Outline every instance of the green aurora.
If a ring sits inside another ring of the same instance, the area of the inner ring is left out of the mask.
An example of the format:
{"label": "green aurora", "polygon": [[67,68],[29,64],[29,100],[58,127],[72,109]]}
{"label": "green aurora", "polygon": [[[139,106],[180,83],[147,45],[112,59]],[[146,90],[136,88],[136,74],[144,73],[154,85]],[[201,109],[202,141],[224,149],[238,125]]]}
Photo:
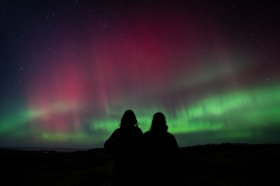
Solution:
{"label": "green aurora", "polygon": [[[175,133],[175,136],[207,133],[209,138],[203,137],[205,144],[209,141],[216,140],[220,142],[249,142],[255,139],[264,143],[273,141],[269,138],[270,132],[277,132],[280,128],[280,111],[279,107],[280,103],[280,86],[269,86],[261,88],[255,88],[226,93],[221,95],[210,96],[203,99],[194,101],[190,104],[181,106],[172,114],[162,110],[166,115],[170,133]],[[34,126],[33,122],[42,117],[48,111],[23,109],[15,115],[10,115],[5,117],[1,117],[0,131],[0,135],[17,139],[18,140],[27,139],[31,136],[41,143],[46,144],[69,144],[78,146],[82,145],[87,146],[94,144],[102,144],[117,127],[122,113],[119,113],[120,118],[114,117],[109,114],[104,118],[96,120],[93,118],[87,123],[84,124],[89,126],[89,130],[63,131],[51,131],[43,130],[39,127]],[[139,125],[143,132],[149,130],[152,114],[160,110],[154,109],[141,108],[135,111],[138,119]],[[186,141],[179,138],[178,142],[182,146],[189,144],[197,144],[196,140],[185,137]],[[65,108],[56,106],[51,108],[53,112],[66,113],[70,111],[69,107],[65,106]]]}

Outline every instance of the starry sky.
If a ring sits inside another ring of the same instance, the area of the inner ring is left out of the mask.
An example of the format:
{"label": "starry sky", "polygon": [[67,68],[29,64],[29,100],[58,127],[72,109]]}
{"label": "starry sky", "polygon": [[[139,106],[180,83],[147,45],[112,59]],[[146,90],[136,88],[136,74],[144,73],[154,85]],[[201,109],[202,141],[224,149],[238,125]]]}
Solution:
{"label": "starry sky", "polygon": [[166,115],[169,131],[174,134],[180,146],[216,143],[280,143],[280,63],[279,13],[277,2],[267,1],[261,3],[254,1],[187,1],[149,0],[121,1],[59,0],[38,1],[34,0],[1,0],[0,5],[0,73],[1,79],[0,104],[0,147],[72,147],[95,148],[102,147],[104,142],[119,125],[123,112],[127,109],[133,109],[143,132],[149,130],[152,117],[155,112],[161,111]]}

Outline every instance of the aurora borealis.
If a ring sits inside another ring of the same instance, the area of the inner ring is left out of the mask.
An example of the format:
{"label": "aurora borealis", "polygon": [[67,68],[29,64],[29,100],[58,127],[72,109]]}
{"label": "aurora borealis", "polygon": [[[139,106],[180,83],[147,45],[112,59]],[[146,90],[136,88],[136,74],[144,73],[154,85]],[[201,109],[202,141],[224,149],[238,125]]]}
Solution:
{"label": "aurora borealis", "polygon": [[169,131],[175,135],[180,146],[214,143],[234,142],[249,143],[280,143],[280,119],[280,51],[278,13],[277,6],[271,2],[266,4],[251,1],[245,3],[226,1],[111,1],[53,0],[42,2],[33,0],[21,1],[4,1],[0,1],[0,49],[1,73],[0,146],[51,147],[102,147],[104,142],[118,126],[123,112],[127,109],[134,110],[143,133],[148,130],[154,113],[160,111],[166,114]]}

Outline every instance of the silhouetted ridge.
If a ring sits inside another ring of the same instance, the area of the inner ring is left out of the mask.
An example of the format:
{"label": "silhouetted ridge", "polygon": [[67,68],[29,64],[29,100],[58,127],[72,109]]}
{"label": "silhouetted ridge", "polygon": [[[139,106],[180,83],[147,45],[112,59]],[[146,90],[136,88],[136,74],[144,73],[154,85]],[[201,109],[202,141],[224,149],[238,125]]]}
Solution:
{"label": "silhouetted ridge", "polygon": [[[277,171],[280,167],[280,144],[263,144],[259,145],[243,144],[234,144],[227,143],[216,145],[202,145],[180,148],[182,159],[181,165],[184,165],[183,175],[188,186],[208,185],[225,186],[229,186],[252,185],[256,186],[267,185],[275,185],[278,181],[278,176]],[[51,185],[96,185],[94,186],[108,185],[111,178],[112,156],[102,148],[100,149],[91,149],[83,151],[68,152],[46,151],[29,151],[10,149],[0,149],[1,167],[3,171],[2,176],[1,185],[40,185],[44,186]],[[145,175],[144,171],[141,176]]]}

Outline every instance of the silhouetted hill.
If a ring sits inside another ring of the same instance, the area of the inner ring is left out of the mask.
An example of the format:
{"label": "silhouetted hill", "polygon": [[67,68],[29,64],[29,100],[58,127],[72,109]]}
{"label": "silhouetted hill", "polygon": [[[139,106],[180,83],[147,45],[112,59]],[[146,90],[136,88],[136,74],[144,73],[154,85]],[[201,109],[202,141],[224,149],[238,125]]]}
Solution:
{"label": "silhouetted hill", "polygon": [[[254,185],[279,185],[278,176],[278,171],[280,167],[279,155],[280,155],[280,144],[255,145],[243,144],[221,144],[219,145],[204,145],[181,148],[182,162],[184,166],[184,176],[186,181],[186,185],[194,186],[203,185],[227,186]],[[109,185],[111,173],[112,159],[110,155],[103,149],[94,149],[82,151],[68,152],[61,152],[50,150],[32,151],[8,149],[0,149],[0,155],[2,172],[0,186],[9,185],[80,185],[87,185],[104,186]]]}
{"label": "silhouetted hill", "polygon": [[2,164],[2,170],[4,173],[4,180],[1,181],[1,185],[39,185],[43,186],[48,185],[103,185],[110,181],[110,169],[112,162],[111,156],[102,149],[92,149],[94,150],[70,152],[46,151],[33,151],[11,150],[1,150],[0,153]]}
{"label": "silhouetted hill", "polygon": [[262,145],[236,144],[223,144],[219,145],[207,145],[190,147],[181,149],[182,154],[186,179],[188,185],[211,185],[224,186],[263,185],[279,185],[277,172],[280,167],[279,154],[280,156],[280,145],[270,145],[272,144]]}

